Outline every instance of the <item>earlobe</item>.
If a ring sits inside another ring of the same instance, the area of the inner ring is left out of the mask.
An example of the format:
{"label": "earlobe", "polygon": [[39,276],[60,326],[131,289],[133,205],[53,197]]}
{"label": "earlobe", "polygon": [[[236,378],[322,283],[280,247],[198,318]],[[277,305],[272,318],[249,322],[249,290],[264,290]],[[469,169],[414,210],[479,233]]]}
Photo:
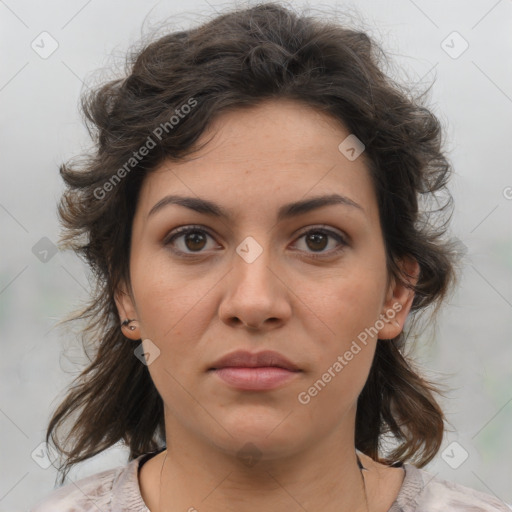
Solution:
{"label": "earlobe", "polygon": [[120,319],[120,327],[124,335],[128,338],[135,341],[139,340],[141,338],[139,325],[135,308],[131,297],[126,290],[124,283],[121,283],[114,295],[114,298]]}
{"label": "earlobe", "polygon": [[405,257],[398,263],[402,272],[402,279],[410,286],[407,286],[393,276],[389,287],[381,317],[385,325],[379,331],[378,339],[392,339],[398,336],[401,332],[413,303],[414,297],[414,292],[410,287],[418,282],[420,270],[418,262],[413,257]]}

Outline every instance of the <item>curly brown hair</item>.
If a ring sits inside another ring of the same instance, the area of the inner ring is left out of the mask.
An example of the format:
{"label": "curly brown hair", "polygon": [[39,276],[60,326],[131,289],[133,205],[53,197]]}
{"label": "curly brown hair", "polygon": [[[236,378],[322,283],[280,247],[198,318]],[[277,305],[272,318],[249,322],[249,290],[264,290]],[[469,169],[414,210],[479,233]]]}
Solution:
{"label": "curly brown hair", "polygon": [[[85,259],[97,284],[86,307],[72,316],[85,322],[81,342],[94,353],[89,365],[82,371],[49,422],[46,440],[53,443],[65,460],[59,468],[63,481],[72,465],[96,455],[120,441],[129,447],[130,459],[165,446],[163,404],[148,371],[134,355],[133,347],[122,334],[114,297],[121,281],[129,283],[130,235],[139,192],[144,177],[165,159],[179,161],[200,149],[195,143],[214,118],[223,112],[253,106],[266,99],[289,99],[306,104],[341,122],[364,143],[369,170],[377,197],[389,274],[415,291],[411,317],[429,309],[435,313],[457,278],[453,243],[445,237],[453,210],[447,182],[452,169],[442,147],[441,123],[424,104],[425,93],[416,96],[386,75],[380,67],[386,57],[382,49],[365,32],[295,12],[277,3],[265,3],[254,7],[227,12],[189,30],[169,33],[128,56],[126,77],[109,81],[82,96],[82,108],[96,148],[80,160],[61,165],[60,172],[67,187],[58,206],[63,228],[61,243]],[[440,448],[444,430],[444,415],[434,396],[440,389],[422,377],[404,351],[407,334],[403,332],[393,340],[378,344],[368,380],[358,399],[355,447],[380,462],[395,463],[410,460],[422,467],[432,459]],[[398,264],[405,255],[419,262],[420,272],[416,285],[409,284]],[[384,435],[395,439],[395,448],[384,459],[382,451]],[[65,426],[69,426],[63,441],[59,432]]]}

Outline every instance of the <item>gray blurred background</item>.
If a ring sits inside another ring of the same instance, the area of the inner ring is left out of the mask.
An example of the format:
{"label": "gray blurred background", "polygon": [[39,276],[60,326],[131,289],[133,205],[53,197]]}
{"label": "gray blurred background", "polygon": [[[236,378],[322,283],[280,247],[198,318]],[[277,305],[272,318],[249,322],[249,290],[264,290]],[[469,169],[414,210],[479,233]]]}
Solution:
{"label": "gray blurred background", "polygon": [[[78,111],[79,96],[84,84],[93,85],[113,68],[121,72],[126,49],[168,18],[173,30],[185,28],[235,4],[213,0],[123,1],[74,0],[70,1],[0,0],[1,47],[0,86],[0,167],[1,177],[0,200],[0,326],[2,349],[0,399],[0,512],[24,511],[53,489],[56,474],[42,445],[48,418],[84,361],[75,333],[52,327],[88,296],[87,270],[73,254],[53,250],[60,234],[55,208],[62,189],[58,171],[59,164],[86,149],[90,143]],[[451,185],[456,204],[452,231],[467,247],[460,285],[441,314],[434,333],[419,335],[416,354],[429,376],[449,387],[442,403],[451,425],[440,453],[427,469],[440,477],[467,485],[512,503],[512,372],[512,220],[512,126],[512,0],[486,1],[366,0],[357,2],[328,2],[314,5],[313,11],[353,13],[366,30],[382,44],[395,65],[389,70],[397,79],[426,86],[435,78],[430,104],[444,124],[448,151],[456,172]],[[127,462],[127,450],[118,446],[76,468],[70,475],[73,480]]]}

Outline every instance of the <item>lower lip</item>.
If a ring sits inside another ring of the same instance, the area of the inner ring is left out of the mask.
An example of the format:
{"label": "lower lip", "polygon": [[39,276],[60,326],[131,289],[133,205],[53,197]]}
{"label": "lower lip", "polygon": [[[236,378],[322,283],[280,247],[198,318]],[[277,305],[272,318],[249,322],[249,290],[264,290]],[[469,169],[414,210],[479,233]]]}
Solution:
{"label": "lower lip", "polygon": [[293,371],[278,367],[259,367],[255,368],[243,367],[226,367],[213,370],[213,372],[221,378],[224,382],[236,388],[246,390],[266,390],[273,389],[295,377],[300,372]]}

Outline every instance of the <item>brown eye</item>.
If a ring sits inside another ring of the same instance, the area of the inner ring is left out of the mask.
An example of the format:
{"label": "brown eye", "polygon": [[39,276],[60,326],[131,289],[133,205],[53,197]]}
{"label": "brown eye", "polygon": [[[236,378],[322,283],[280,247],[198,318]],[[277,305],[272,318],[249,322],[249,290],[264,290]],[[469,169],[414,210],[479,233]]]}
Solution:
{"label": "brown eye", "polygon": [[187,227],[183,227],[171,233],[164,241],[164,245],[170,246],[173,251],[178,253],[182,253],[186,255],[192,255],[195,253],[200,254],[207,245],[208,239],[212,237],[207,231],[198,227],[191,226]]}
{"label": "brown eye", "polygon": [[[164,245],[169,247],[173,252],[184,257],[191,256],[200,255],[207,252],[208,238],[213,240],[213,236],[207,231],[199,226],[185,226],[178,229],[168,235],[164,241]],[[308,257],[313,258],[326,258],[336,255],[348,245],[344,237],[340,234],[331,230],[320,228],[310,229],[301,235],[297,240],[304,239],[305,247],[298,252],[305,252]],[[332,240],[337,242],[331,250],[326,250]]]}
{"label": "brown eye", "polygon": [[324,249],[327,245],[329,236],[323,233],[317,232],[311,232],[306,235],[306,243],[310,249],[316,251],[320,251]]}
{"label": "brown eye", "polygon": [[[309,257],[316,258],[329,257],[337,254],[347,246],[348,244],[343,236],[336,232],[325,229],[315,228],[307,231],[300,236],[297,240],[305,239],[304,240],[306,248],[305,251]],[[337,247],[335,243],[333,250],[325,250],[328,246],[330,241],[332,239],[338,242]]]}
{"label": "brown eye", "polygon": [[184,243],[189,250],[195,251],[200,250],[204,247],[206,238],[203,233],[196,231],[190,231],[184,235]]}

